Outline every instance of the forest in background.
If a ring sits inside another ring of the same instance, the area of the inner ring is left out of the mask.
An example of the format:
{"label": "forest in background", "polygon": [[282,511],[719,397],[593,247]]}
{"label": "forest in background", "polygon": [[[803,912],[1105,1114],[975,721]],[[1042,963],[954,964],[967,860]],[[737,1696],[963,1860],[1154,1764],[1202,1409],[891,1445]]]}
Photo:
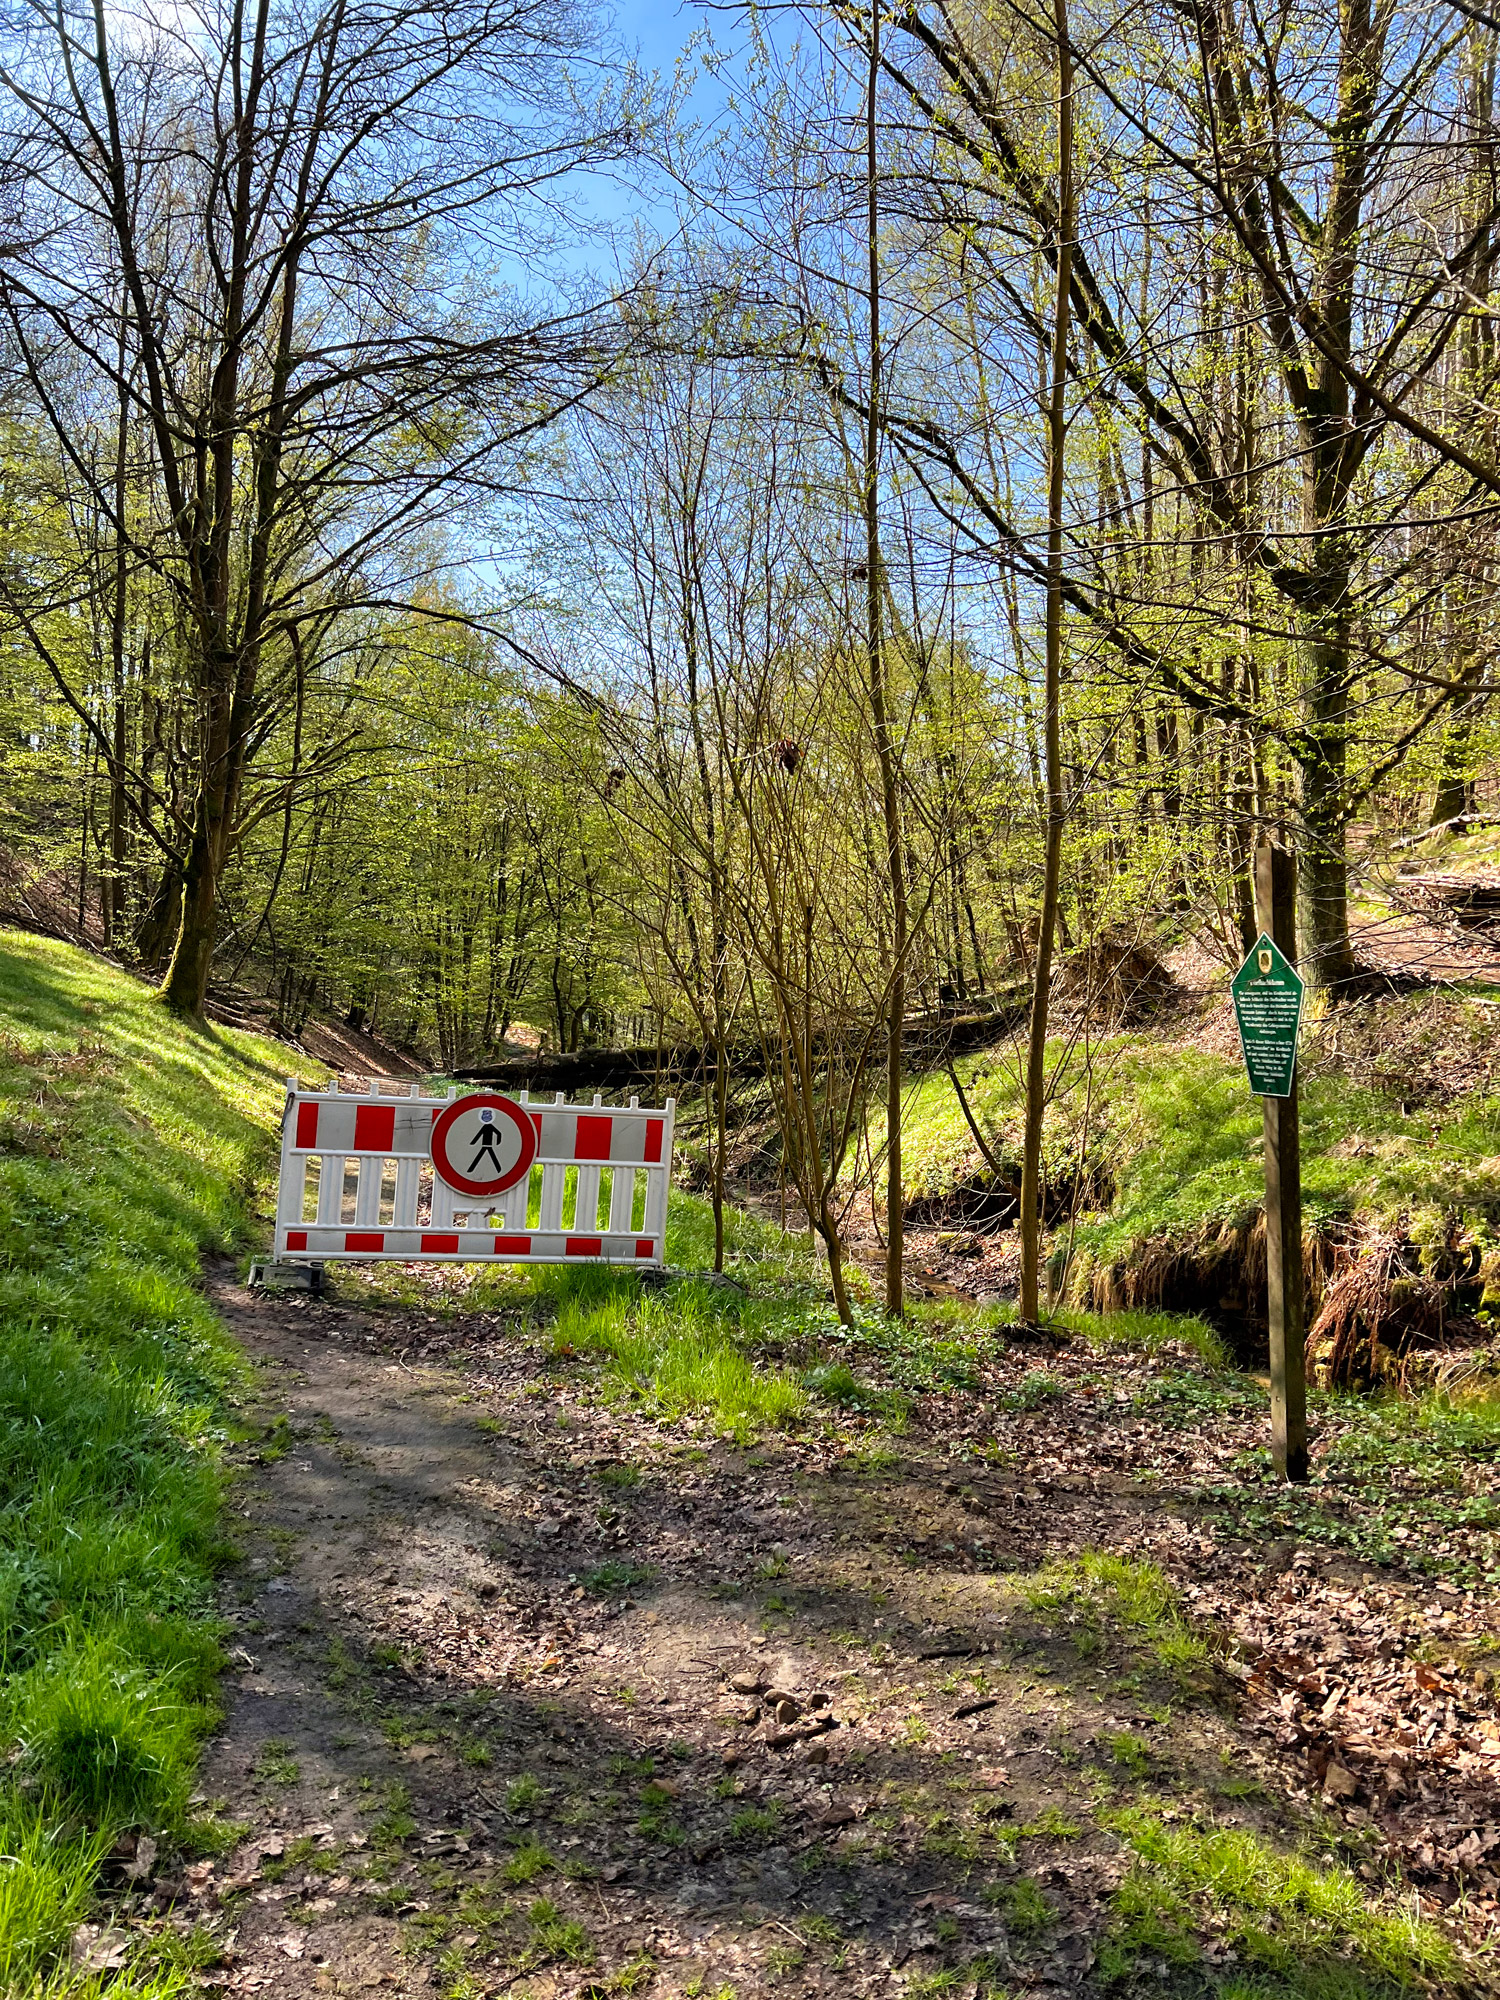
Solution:
{"label": "forest in background", "polygon": [[[781,1171],[837,1267],[850,1194],[878,1180],[887,1199],[888,1303],[899,1307],[904,1038],[914,1017],[1022,1009],[1024,1300],[1034,1317],[1049,997],[1057,960],[1198,938],[1231,964],[1254,937],[1249,855],[1267,837],[1297,851],[1304,969],[1316,986],[1354,990],[1349,898],[1405,838],[1476,807],[1492,767],[1497,447],[1495,21],[1478,6],[1088,8],[1002,3],[752,10],[712,21],[692,60],[723,87],[719,114],[695,121],[687,87],[642,76],[587,12],[546,0],[499,15],[479,1],[318,9],[262,4],[153,17],[21,9],[6,26],[0,97],[6,211],[0,270],[4,475],[0,511],[0,840],[13,908],[41,897],[194,1015],[218,984],[270,992],[284,1034],[330,1012],[457,1072],[493,1062],[523,1030],[555,1050],[630,1044],[695,1050],[716,1205],[742,1083],[764,1093]],[[616,225],[583,227],[575,192],[601,174],[627,193]]]}

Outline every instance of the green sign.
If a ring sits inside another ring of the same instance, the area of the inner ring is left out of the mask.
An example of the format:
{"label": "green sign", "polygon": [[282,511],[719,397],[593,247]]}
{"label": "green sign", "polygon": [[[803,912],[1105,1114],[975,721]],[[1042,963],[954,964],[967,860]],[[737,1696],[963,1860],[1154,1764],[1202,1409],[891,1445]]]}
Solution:
{"label": "green sign", "polygon": [[1262,933],[1232,981],[1231,990],[1251,1091],[1266,1097],[1286,1098],[1291,1094],[1295,1072],[1296,1050],[1305,984],[1268,935]]}

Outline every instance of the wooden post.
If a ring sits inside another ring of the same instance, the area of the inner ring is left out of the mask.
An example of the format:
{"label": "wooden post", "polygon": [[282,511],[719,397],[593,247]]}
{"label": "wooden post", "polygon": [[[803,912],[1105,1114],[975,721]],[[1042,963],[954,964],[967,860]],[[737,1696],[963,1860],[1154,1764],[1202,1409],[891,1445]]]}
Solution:
{"label": "wooden post", "polygon": [[[1299,1086],[1295,1073],[1288,1098],[1263,1097],[1272,1453],[1277,1472],[1287,1481],[1304,1482],[1308,1476],[1305,1394],[1305,1332],[1300,1165]],[[1296,963],[1295,865],[1290,853],[1267,843],[1254,852],[1257,923],[1294,967]]]}

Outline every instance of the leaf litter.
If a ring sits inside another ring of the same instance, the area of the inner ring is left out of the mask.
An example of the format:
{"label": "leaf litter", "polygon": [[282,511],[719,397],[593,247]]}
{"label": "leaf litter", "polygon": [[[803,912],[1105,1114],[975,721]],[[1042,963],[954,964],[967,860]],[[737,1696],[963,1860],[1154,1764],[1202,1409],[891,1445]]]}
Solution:
{"label": "leaf litter", "polygon": [[[1500,1658],[1493,1598],[1469,1547],[1467,1585],[1441,1574],[1454,1529],[1436,1516],[1396,1544],[1384,1513],[1418,1517],[1419,1454],[1402,1459],[1385,1511],[1341,1485],[1287,1498],[1269,1483],[1258,1392],[1169,1342],[1148,1355],[1059,1334],[1037,1349],[1002,1333],[949,1384],[901,1359],[902,1429],[834,1403],[795,1430],[747,1445],[604,1394],[587,1359],[555,1356],[527,1312],[385,1311],[242,1293],[225,1271],[213,1283],[221,1310],[262,1367],[264,1427],[289,1423],[293,1447],[243,1471],[245,1563],[229,1587],[238,1663],[203,1788],[246,1835],[207,1864],[166,1854],[149,1881],[122,1883],[113,1915],[157,1950],[162,1932],[209,1939],[197,1984],[226,1993],[329,1987],[480,1993],[1105,1993],[1191,1968],[1198,1990],[1263,1969],[1234,1910],[1179,1884],[1166,1942],[1140,1946],[1130,1915],[1155,1864],[1143,1826],[1305,1858],[1374,1912],[1406,1912],[1428,1941],[1392,1983],[1374,1954],[1364,1991],[1490,1991],[1487,1954],[1500,1922],[1500,1729],[1489,1657]],[[1317,1462],[1335,1467],[1369,1410],[1330,1403],[1321,1414]],[[1482,1453],[1468,1467],[1471,1500],[1491,1490]],[[895,1380],[869,1352],[856,1360],[878,1389]],[[297,1778],[265,1781],[268,1743]]]}

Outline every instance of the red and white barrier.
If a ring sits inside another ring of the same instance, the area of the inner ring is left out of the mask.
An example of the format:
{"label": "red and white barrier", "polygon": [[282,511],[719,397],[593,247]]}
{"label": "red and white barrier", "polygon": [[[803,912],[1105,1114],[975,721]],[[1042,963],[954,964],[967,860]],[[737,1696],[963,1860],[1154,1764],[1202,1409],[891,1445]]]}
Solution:
{"label": "red and white barrier", "polygon": [[566,1104],[561,1092],[547,1104],[452,1088],[437,1095],[406,1084],[368,1091],[303,1090],[295,1077],[286,1084],[274,1257],[284,1263],[366,1260],[662,1265],[676,1100],[659,1109],[611,1106]]}

